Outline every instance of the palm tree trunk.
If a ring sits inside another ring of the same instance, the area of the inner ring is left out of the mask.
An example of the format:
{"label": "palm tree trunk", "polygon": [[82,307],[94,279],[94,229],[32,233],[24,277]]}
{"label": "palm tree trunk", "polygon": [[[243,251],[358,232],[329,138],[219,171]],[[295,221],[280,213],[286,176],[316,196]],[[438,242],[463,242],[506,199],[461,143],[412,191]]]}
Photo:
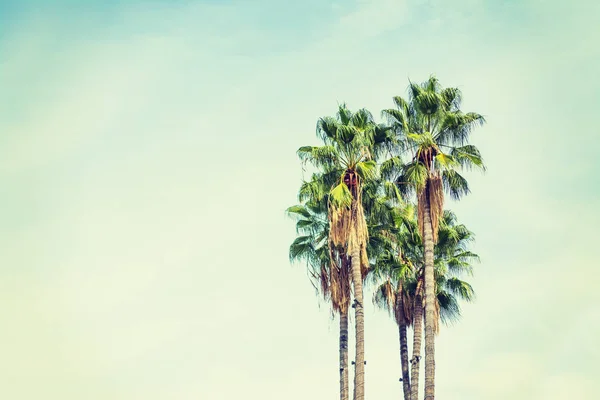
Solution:
{"label": "palm tree trunk", "polygon": [[403,390],[404,396],[404,400],[410,400],[411,394],[408,361],[407,329],[407,328],[403,320],[399,325],[400,352],[402,373]]}
{"label": "palm tree trunk", "polygon": [[364,321],[363,298],[361,267],[360,248],[358,245],[354,245],[351,254],[351,267],[355,301],[353,306],[355,309],[355,334],[356,338],[355,342],[356,348],[354,387],[354,400],[364,400]]}
{"label": "palm tree trunk", "polygon": [[433,229],[430,211],[430,198],[427,198],[424,205],[424,236],[423,240],[424,248],[424,277],[425,299],[425,393],[424,400],[434,400],[435,360],[435,343],[434,332],[435,318],[434,259],[434,252]]}
{"label": "palm tree trunk", "polygon": [[413,322],[413,356],[411,360],[411,370],[410,374],[411,378],[411,400],[418,400],[419,374],[421,353],[423,329],[423,302],[421,293],[422,289],[422,281],[419,279],[417,283],[417,287],[415,292]]}
{"label": "palm tree trunk", "polygon": [[339,349],[340,377],[340,400],[348,400],[349,396],[349,383],[348,360],[348,309],[340,312],[340,326]]}

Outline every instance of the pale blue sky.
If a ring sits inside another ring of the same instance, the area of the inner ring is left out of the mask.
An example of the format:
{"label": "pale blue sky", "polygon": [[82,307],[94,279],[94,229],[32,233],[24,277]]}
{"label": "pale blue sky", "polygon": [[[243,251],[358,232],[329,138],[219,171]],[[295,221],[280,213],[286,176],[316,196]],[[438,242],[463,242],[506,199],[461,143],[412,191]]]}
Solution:
{"label": "pale blue sky", "polygon": [[[286,250],[295,233],[283,210],[293,203],[302,173],[294,151],[302,145],[316,143],[314,132],[317,117],[334,113],[338,102],[378,111],[391,106],[392,95],[404,95],[408,79],[423,80],[434,72],[444,85],[463,89],[465,109],[485,114],[489,122],[472,137],[487,159],[487,175],[469,174],[473,193],[459,204],[448,204],[478,236],[474,250],[483,257],[474,280],[478,302],[464,307],[462,322],[440,332],[437,350],[437,395],[447,400],[600,398],[594,367],[600,363],[596,244],[600,199],[594,141],[599,132],[594,120],[600,100],[599,4],[592,2],[463,0],[458,2],[397,0],[276,2],[272,1],[0,1],[0,319],[0,399],[229,399],[238,397],[269,399],[335,398],[337,394],[337,323],[318,302],[301,266],[289,267]],[[398,340],[393,321],[366,304],[367,398],[400,398]]]}

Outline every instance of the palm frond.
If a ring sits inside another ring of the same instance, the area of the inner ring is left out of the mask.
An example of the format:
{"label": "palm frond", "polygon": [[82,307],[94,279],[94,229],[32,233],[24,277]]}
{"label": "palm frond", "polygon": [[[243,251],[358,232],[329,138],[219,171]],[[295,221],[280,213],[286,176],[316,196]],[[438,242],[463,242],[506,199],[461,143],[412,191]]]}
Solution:
{"label": "palm frond", "polygon": [[380,165],[380,173],[382,178],[386,180],[391,180],[398,176],[402,173],[402,168],[404,167],[404,163],[400,157],[390,157],[382,162]]}
{"label": "palm frond", "polygon": [[371,112],[364,108],[356,111],[351,117],[349,123],[354,126],[363,130],[367,129],[372,126],[374,121]]}
{"label": "palm frond", "polygon": [[474,300],[475,296],[474,290],[470,284],[457,278],[451,277],[446,280],[444,285],[445,289],[453,295],[465,301],[470,302]]}
{"label": "palm frond", "polygon": [[485,118],[479,114],[470,112],[465,114],[459,111],[449,112],[444,115],[440,124],[440,127],[435,139],[438,144],[463,146],[468,140],[472,129],[485,123]]}
{"label": "palm frond", "polygon": [[359,134],[358,130],[355,126],[349,125],[339,125],[337,130],[335,139],[344,143],[347,144],[351,143],[356,138],[357,134]]}
{"label": "palm frond", "polygon": [[459,164],[452,155],[449,155],[442,152],[439,152],[435,157],[435,161],[436,169],[440,169],[445,170],[452,169],[459,165]]}
{"label": "palm frond", "polygon": [[476,146],[472,145],[464,145],[466,146],[454,147],[452,148],[451,153],[452,157],[459,163],[462,168],[470,170],[474,167],[478,168],[484,171],[486,170],[483,160],[479,151]]}
{"label": "palm frond", "polygon": [[445,109],[449,111],[455,111],[459,109],[461,104],[462,99],[462,95],[459,89],[455,88],[446,88],[441,91],[440,95],[444,101]]}
{"label": "palm frond", "polygon": [[300,202],[304,202],[310,200],[318,201],[324,198],[327,192],[326,189],[319,180],[314,180],[309,181],[304,181],[299,189],[298,198]]}
{"label": "palm frond", "polygon": [[452,198],[456,200],[469,193],[470,191],[467,180],[462,176],[455,170],[444,170],[442,173],[442,179],[445,191],[449,193]]}
{"label": "palm frond", "polygon": [[436,295],[437,299],[437,303],[439,306],[439,316],[443,324],[448,325],[458,320],[460,316],[460,307],[455,297],[450,293],[441,289]]}
{"label": "palm frond", "polygon": [[412,161],[412,162],[405,164],[401,174],[396,181],[401,192],[407,194],[415,191],[421,191],[425,187],[428,177],[428,172],[426,167],[421,163],[417,161]]}
{"label": "palm frond", "polygon": [[319,118],[317,122],[317,129],[316,127],[317,136],[321,138],[325,143],[329,143],[337,138],[337,130],[339,125],[336,119],[328,116],[328,117]]}
{"label": "palm frond", "polygon": [[346,104],[342,103],[338,108],[337,116],[342,125],[349,125],[352,118],[352,112],[348,109]]}
{"label": "palm frond", "polygon": [[289,257],[292,262],[297,260],[306,259],[310,260],[315,258],[316,252],[311,240],[310,236],[298,236],[290,246],[289,253]]}
{"label": "palm frond", "polygon": [[376,161],[370,160],[368,161],[363,161],[356,164],[356,170],[358,174],[363,181],[368,181],[376,178],[377,170],[377,166]]}
{"label": "palm frond", "polygon": [[391,315],[394,309],[394,305],[396,301],[396,294],[394,290],[393,286],[390,280],[388,280],[379,285],[379,286],[374,293],[373,300],[374,305],[386,311]]}
{"label": "palm frond", "polygon": [[311,213],[310,212],[305,206],[301,205],[295,205],[286,209],[286,212],[289,216],[297,218],[302,217],[306,218],[310,218],[311,217]]}
{"label": "palm frond", "polygon": [[401,131],[406,132],[408,131],[408,122],[406,114],[402,111],[397,109],[386,109],[382,111],[382,116],[387,119],[388,122],[396,127],[401,129]]}
{"label": "palm frond", "polygon": [[393,96],[393,101],[399,111],[403,113],[404,115],[408,115],[409,113],[409,104],[406,100],[399,96]]}
{"label": "palm frond", "polygon": [[297,154],[302,162],[309,162],[318,168],[322,168],[327,171],[328,170],[335,166],[339,158],[338,154],[333,146],[327,145],[323,146],[304,146],[298,149]]}
{"label": "palm frond", "polygon": [[331,190],[330,195],[330,199],[332,203],[336,205],[336,207],[348,207],[352,204],[353,198],[352,194],[349,189],[347,185],[343,182],[341,182],[335,187]]}

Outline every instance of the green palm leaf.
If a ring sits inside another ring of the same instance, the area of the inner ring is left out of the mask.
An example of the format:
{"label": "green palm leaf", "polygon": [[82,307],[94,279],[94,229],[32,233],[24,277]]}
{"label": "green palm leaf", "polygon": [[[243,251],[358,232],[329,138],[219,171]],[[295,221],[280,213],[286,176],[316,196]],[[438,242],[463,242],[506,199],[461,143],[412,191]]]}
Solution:
{"label": "green palm leaf", "polygon": [[336,187],[331,190],[330,195],[330,200],[338,207],[348,207],[352,204],[353,198],[352,194],[349,189],[345,183],[341,182]]}
{"label": "green palm leaf", "polygon": [[375,161],[371,160],[367,161],[363,161],[356,164],[356,170],[359,175],[364,182],[370,180],[375,179],[377,172],[377,165]]}

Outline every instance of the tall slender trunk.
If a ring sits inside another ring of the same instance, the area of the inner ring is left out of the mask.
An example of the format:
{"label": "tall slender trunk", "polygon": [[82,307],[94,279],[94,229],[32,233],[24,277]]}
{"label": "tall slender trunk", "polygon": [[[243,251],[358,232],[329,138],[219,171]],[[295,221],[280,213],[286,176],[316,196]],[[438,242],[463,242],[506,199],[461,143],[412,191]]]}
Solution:
{"label": "tall slender trunk", "polygon": [[348,400],[349,396],[349,383],[348,360],[348,309],[340,312],[340,326],[339,349],[340,385],[340,400]]}
{"label": "tall slender trunk", "polygon": [[414,301],[413,322],[413,356],[411,360],[411,400],[418,400],[419,375],[423,330],[423,301],[421,293],[422,291],[422,282],[419,278],[417,284]]}
{"label": "tall slender trunk", "polygon": [[427,198],[424,205],[424,236],[423,240],[424,248],[424,277],[425,299],[425,393],[424,400],[434,400],[435,378],[435,343],[434,332],[435,318],[434,259],[434,252],[433,229],[430,211],[430,198]]}
{"label": "tall slender trunk", "polygon": [[[407,329],[404,318],[399,318],[399,324],[398,322],[399,330],[400,352],[402,375],[403,390],[404,396],[404,400],[411,400],[410,397],[411,396],[410,389],[408,356],[407,333]],[[403,314],[404,307],[402,298],[402,294],[401,292],[397,294],[397,306]]]}
{"label": "tall slender trunk", "polygon": [[355,301],[353,305],[355,309],[355,332],[356,338],[355,342],[356,348],[354,386],[354,400],[364,400],[364,321],[363,296],[360,251],[359,245],[354,245],[350,254],[351,258],[352,279],[353,283]]}

